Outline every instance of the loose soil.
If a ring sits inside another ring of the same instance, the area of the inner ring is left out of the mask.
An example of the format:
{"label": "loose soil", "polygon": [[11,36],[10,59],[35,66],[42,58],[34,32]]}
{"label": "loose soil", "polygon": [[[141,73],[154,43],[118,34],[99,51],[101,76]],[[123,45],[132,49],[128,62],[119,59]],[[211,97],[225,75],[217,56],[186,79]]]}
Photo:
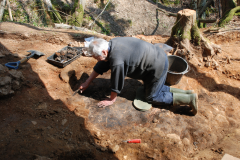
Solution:
{"label": "loose soil", "polygon": [[[190,71],[182,77],[180,83],[172,87],[189,90],[194,90],[199,96],[199,110],[197,115],[193,117],[188,106],[173,107],[169,106],[154,107],[146,112],[141,112],[135,109],[132,104],[138,87],[142,85],[142,81],[126,78],[124,87],[115,104],[102,109],[97,107],[97,103],[110,94],[110,72],[97,77],[83,94],[72,95],[79,86],[91,73],[96,62],[93,58],[82,56],[62,69],[47,62],[47,58],[70,43],[75,41],[83,43],[85,37],[96,36],[110,40],[112,37],[69,30],[61,30],[42,28],[37,28],[27,25],[5,22],[0,24],[0,63],[3,67],[6,62],[15,62],[26,56],[29,50],[37,50],[43,52],[45,56],[29,59],[27,63],[22,63],[16,73],[9,69],[0,67],[1,78],[10,74],[13,81],[7,85],[14,83],[19,87],[12,87],[13,93],[0,97],[0,124],[1,128],[0,137],[0,155],[1,159],[81,159],[97,159],[101,160],[114,159],[125,160],[156,159],[163,160],[167,159],[174,160],[182,159],[191,160],[204,159],[217,160],[222,158],[225,153],[240,158],[240,120],[240,79],[239,50],[240,32],[236,31],[220,33],[201,32],[213,42],[222,47],[222,52],[214,56],[213,60],[205,60],[200,49],[195,51],[195,56],[189,60]],[[165,43],[169,37],[165,36],[147,36],[139,35],[135,37],[154,43]],[[122,142],[129,139],[142,139],[140,144],[132,144]],[[204,66],[208,63],[212,63],[208,67]],[[21,72],[23,77],[17,77]]]}

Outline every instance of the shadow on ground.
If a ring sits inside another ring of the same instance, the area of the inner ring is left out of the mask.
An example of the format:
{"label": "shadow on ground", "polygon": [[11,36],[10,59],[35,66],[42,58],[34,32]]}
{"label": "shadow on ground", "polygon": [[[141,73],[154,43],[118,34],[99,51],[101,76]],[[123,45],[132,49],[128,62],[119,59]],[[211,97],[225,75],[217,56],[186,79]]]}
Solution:
{"label": "shadow on ground", "polygon": [[[73,112],[70,112],[65,104],[60,100],[54,100],[49,94],[43,83],[39,77],[38,74],[33,71],[30,64],[26,63],[25,65],[21,65],[17,71],[21,72],[26,80],[21,82],[21,87],[12,95],[0,98],[0,115],[1,119],[0,126],[1,131],[0,138],[1,143],[0,150],[0,155],[1,159],[10,159],[14,160],[43,158],[64,159],[100,159],[98,160],[107,159],[117,159],[114,154],[107,151],[102,152],[100,146],[94,142],[94,138],[88,129],[86,129],[86,122],[84,118],[76,116]],[[0,59],[0,64],[4,66],[4,64],[10,61],[15,62],[20,59],[16,57],[9,51],[7,47],[0,43],[0,51],[5,57]],[[9,76],[7,71],[0,75]]]}
{"label": "shadow on ground", "polygon": [[190,73],[189,71],[186,75],[186,76],[192,78],[196,79],[202,86],[210,92],[220,92],[218,91],[224,92],[233,96],[239,99],[240,101],[240,89],[238,87],[234,87],[229,85],[223,84],[219,84],[212,78],[205,75],[207,74],[198,72],[197,68],[193,65],[190,63],[189,63],[191,67]]}

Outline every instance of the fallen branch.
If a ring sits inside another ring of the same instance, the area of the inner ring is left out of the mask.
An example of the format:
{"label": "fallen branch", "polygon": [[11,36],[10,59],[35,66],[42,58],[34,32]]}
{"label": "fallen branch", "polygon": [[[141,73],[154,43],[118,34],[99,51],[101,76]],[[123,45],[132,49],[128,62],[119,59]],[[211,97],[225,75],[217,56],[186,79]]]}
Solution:
{"label": "fallen branch", "polygon": [[201,17],[202,15],[205,11],[208,6],[210,6],[210,4],[215,0],[208,0],[208,1],[205,6],[204,6],[199,10],[198,17]]}
{"label": "fallen branch", "polygon": [[169,12],[166,11],[158,8],[155,10],[158,10],[165,13],[168,17],[169,16],[177,17],[177,14],[176,14]]}
{"label": "fallen branch", "polygon": [[218,27],[222,27],[231,21],[233,17],[236,12],[240,11],[240,6],[238,6],[232,9],[223,16],[225,17],[221,19],[218,25],[220,26]]}
{"label": "fallen branch", "polygon": [[213,23],[217,22],[217,19],[198,19],[196,20],[202,23]]}
{"label": "fallen branch", "polygon": [[54,23],[53,27],[57,28],[66,29],[72,29],[72,26],[70,25],[64,24],[60,24]]}
{"label": "fallen branch", "polygon": [[223,28],[211,28],[213,29],[209,29],[205,32],[219,32],[217,33],[222,32],[235,31],[239,31],[240,29],[240,28],[225,28],[227,29]]}
{"label": "fallen branch", "polygon": [[[208,19],[210,20],[204,19],[196,19],[200,22],[205,23],[214,23],[218,20],[216,19]],[[178,17],[176,16],[178,15],[170,12],[168,12],[166,11],[158,8],[155,10],[158,10],[164,13],[168,16]]]}
{"label": "fallen branch", "polygon": [[10,6],[9,0],[7,0],[7,5],[10,19],[10,21],[13,21],[12,14]]}
{"label": "fallen branch", "polygon": [[110,0],[108,0],[108,3],[107,3],[102,11],[97,17],[88,27],[91,28],[91,27],[100,16],[104,11],[109,3],[110,3]]}

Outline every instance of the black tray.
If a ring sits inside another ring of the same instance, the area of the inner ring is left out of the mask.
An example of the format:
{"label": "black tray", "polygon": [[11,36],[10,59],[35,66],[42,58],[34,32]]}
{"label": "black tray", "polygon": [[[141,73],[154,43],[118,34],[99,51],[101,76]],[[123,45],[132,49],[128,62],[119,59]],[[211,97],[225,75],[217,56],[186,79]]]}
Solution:
{"label": "black tray", "polygon": [[62,63],[58,61],[54,60],[55,53],[47,58],[47,61],[52,64],[56,66],[64,68],[66,66],[81,56],[83,52],[82,53],[82,48],[84,47],[73,47],[67,46],[63,48],[60,50],[56,52],[59,52],[64,50],[68,50],[66,49],[70,48],[78,51],[76,56],[75,56],[71,59],[66,62]]}

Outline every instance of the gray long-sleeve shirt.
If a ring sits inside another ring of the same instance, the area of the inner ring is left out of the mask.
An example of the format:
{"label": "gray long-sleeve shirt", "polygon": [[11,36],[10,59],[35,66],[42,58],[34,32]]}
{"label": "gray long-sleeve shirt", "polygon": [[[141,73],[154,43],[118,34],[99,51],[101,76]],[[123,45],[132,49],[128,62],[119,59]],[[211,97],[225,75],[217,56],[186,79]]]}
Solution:
{"label": "gray long-sleeve shirt", "polygon": [[144,83],[152,83],[156,81],[160,78],[164,68],[165,62],[165,58],[166,54],[162,49],[157,46],[139,39],[130,37],[119,37],[113,39],[109,41],[110,50],[109,52],[108,61],[100,61],[95,65],[94,69],[97,73],[102,74],[110,69],[111,69],[111,88],[113,92],[120,93],[124,85],[124,80],[126,76],[135,79],[140,79],[144,81]]}

